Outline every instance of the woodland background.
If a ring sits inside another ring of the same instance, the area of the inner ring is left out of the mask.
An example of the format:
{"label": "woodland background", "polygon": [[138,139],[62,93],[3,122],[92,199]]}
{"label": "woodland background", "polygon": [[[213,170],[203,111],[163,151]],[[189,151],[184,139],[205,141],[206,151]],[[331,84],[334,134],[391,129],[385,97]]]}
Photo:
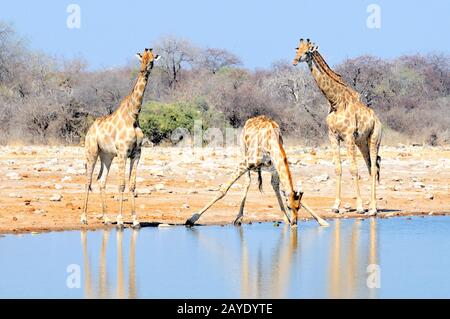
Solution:
{"label": "woodland background", "polygon": [[[292,67],[291,61],[295,54],[294,49],[286,54],[286,61],[276,61],[266,69],[249,70],[243,67],[239,57],[225,49],[200,47],[185,38],[165,37],[154,42],[153,50],[162,56],[153,69],[144,99],[140,123],[148,139],[155,144],[170,144],[169,138],[172,131],[180,126],[192,131],[194,120],[203,119],[203,129],[212,128],[241,127],[249,117],[261,114],[269,115],[280,124],[284,135],[305,145],[319,145],[327,141],[325,118],[328,111],[328,105],[306,66]],[[0,22],[0,144],[80,144],[88,127],[96,117],[112,113],[131,89],[137,76],[139,64],[137,59],[121,67],[91,71],[83,58],[69,60],[31,51],[10,25]],[[450,144],[450,55],[442,53],[412,55],[386,60],[371,56],[362,56],[350,59],[332,67],[360,94],[364,102],[375,110],[384,125],[384,144],[407,143],[422,143],[432,145]]]}

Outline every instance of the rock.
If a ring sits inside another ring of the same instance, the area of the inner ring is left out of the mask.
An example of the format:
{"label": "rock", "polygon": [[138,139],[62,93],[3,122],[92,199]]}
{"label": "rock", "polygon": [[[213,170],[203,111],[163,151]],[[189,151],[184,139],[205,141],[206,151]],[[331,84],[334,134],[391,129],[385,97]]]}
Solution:
{"label": "rock", "polygon": [[417,181],[418,182],[414,182],[413,186],[415,187],[413,188],[420,189],[425,188],[425,184],[421,182]]}
{"label": "rock", "polygon": [[[113,198],[114,200],[119,201],[120,201],[120,195],[118,194],[116,195],[114,195]],[[128,197],[127,194],[124,193],[123,200],[124,201],[128,201]]]}
{"label": "rock", "polygon": [[165,185],[161,183],[154,185],[155,190],[163,190],[165,189]]}
{"label": "rock", "polygon": [[183,207],[181,208],[186,209],[190,208],[189,204],[186,203],[181,206]]}
{"label": "rock", "polygon": [[149,188],[145,188],[138,190],[138,194],[143,195],[147,195],[151,194],[152,190]]}
{"label": "rock", "polygon": [[71,181],[72,181],[72,177],[68,176],[64,176],[61,180],[62,182]]}
{"label": "rock", "polygon": [[72,167],[68,167],[66,170],[66,174],[75,175],[77,174],[77,170],[76,169]]}
{"label": "rock", "polygon": [[323,175],[314,176],[312,179],[313,181],[317,183],[322,182],[324,182],[328,180],[329,179],[329,175],[327,174],[321,174]]}
{"label": "rock", "polygon": [[15,193],[10,193],[9,196],[11,198],[22,198],[22,195]]}
{"label": "rock", "polygon": [[62,195],[60,194],[54,194],[51,198],[50,196],[50,201],[58,202],[62,200]]}
{"label": "rock", "polygon": [[163,224],[159,224],[158,227],[160,228],[171,227],[171,225],[170,224],[162,223]]}
{"label": "rock", "polygon": [[7,177],[12,180],[20,180],[23,178],[16,172],[9,172],[11,173],[7,173],[6,176]]}
{"label": "rock", "polygon": [[433,200],[434,199],[434,195],[431,193],[427,193],[425,196],[425,198],[429,200]]}
{"label": "rock", "polygon": [[32,212],[35,214],[43,215],[44,216],[46,215],[46,211],[43,209],[36,209]]}
{"label": "rock", "polygon": [[397,191],[401,190],[401,187],[398,185],[394,185],[392,188],[393,191]]}
{"label": "rock", "polygon": [[151,175],[159,177],[164,177],[164,172],[161,168],[161,170],[156,170],[152,172],[151,171]]}
{"label": "rock", "polygon": [[136,180],[137,183],[141,183],[145,181],[145,179],[141,177],[137,177]]}
{"label": "rock", "polygon": [[384,217],[388,218],[392,217],[396,215],[394,212],[390,212],[392,213],[388,213],[384,214]]}
{"label": "rock", "polygon": [[198,191],[196,190],[190,190],[186,193],[189,194],[198,194]]}
{"label": "rock", "polygon": [[55,184],[55,188],[56,190],[60,190],[64,187],[63,186],[59,184]]}
{"label": "rock", "polygon": [[348,203],[347,202],[344,206],[344,208],[347,212],[350,211],[351,207],[352,206]]}

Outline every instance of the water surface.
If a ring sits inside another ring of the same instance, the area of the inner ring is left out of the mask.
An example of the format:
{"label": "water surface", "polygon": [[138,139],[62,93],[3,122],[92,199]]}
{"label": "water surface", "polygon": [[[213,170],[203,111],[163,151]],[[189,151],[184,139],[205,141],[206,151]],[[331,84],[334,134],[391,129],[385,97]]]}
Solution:
{"label": "water surface", "polygon": [[[409,218],[355,220],[351,219],[333,220],[329,228],[321,228],[314,222],[301,223],[296,231],[282,225],[275,227],[271,223],[247,225],[239,228],[231,226],[214,226],[189,229],[184,227],[152,228],[118,231],[114,230],[57,232],[34,235],[8,235],[0,238],[0,297],[75,298],[366,298],[450,298],[450,217]],[[70,286],[79,279],[79,288],[68,288],[68,277]]]}

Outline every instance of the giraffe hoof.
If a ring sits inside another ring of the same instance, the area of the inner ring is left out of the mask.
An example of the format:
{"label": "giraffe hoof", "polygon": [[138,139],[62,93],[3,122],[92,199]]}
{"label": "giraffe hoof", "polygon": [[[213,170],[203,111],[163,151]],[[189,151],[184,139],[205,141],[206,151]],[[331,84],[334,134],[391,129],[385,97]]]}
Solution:
{"label": "giraffe hoof", "polygon": [[318,221],[319,225],[323,227],[329,227],[329,223],[322,219]]}
{"label": "giraffe hoof", "polygon": [[234,226],[238,226],[237,227],[242,225],[242,221],[241,218],[239,218],[234,221]]}
{"label": "giraffe hoof", "polygon": [[136,220],[134,220],[132,226],[133,229],[139,229],[141,227],[140,223]]}
{"label": "giraffe hoof", "polygon": [[356,213],[359,214],[366,214],[366,211],[362,208],[357,208]]}
{"label": "giraffe hoof", "polygon": [[200,215],[198,214],[194,214],[192,217],[185,222],[185,225],[189,227],[193,227],[195,223],[200,217]]}
{"label": "giraffe hoof", "polygon": [[291,223],[290,227],[293,228],[298,228],[298,225],[296,223],[294,224]]}
{"label": "giraffe hoof", "polygon": [[366,213],[364,214],[367,216],[376,216],[377,214],[377,210],[375,209],[371,209]]}
{"label": "giraffe hoof", "polygon": [[80,220],[81,224],[86,225],[88,224],[87,218],[85,216],[81,216]]}

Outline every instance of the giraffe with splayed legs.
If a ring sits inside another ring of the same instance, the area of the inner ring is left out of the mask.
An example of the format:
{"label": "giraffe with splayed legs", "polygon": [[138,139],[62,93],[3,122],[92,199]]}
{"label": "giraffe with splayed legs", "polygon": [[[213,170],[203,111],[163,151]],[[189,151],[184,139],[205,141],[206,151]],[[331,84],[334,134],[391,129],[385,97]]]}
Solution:
{"label": "giraffe with splayed legs", "polygon": [[372,109],[361,102],[359,94],[349,87],[344,81],[341,76],[331,69],[318,51],[318,47],[309,40],[300,39],[299,45],[296,49],[296,55],[293,62],[294,67],[300,62],[306,62],[318,86],[327,99],[330,105],[330,110],[326,120],[329,128],[329,139],[333,149],[333,156],[336,167],[337,182],[336,187],[336,199],[332,211],[338,214],[341,201],[341,181],[342,173],[340,153],[340,143],[344,142],[347,150],[347,154],[350,164],[350,171],[355,181],[356,199],[356,209],[358,213],[365,213],[360,193],[358,169],[356,163],[356,146],[360,151],[371,175],[371,198],[369,210],[366,215],[373,216],[377,214],[376,191],[376,183],[380,176],[380,161],[379,150],[382,134],[382,124]]}
{"label": "giraffe with splayed legs", "polygon": [[93,171],[98,158],[100,158],[101,165],[99,174],[102,209],[102,217],[105,224],[109,222],[106,212],[106,199],[105,190],[110,167],[114,158],[118,157],[119,175],[119,183],[120,203],[119,213],[117,217],[117,226],[123,227],[123,194],[125,190],[125,167],[127,159],[130,158],[129,189],[129,198],[131,205],[133,223],[133,227],[139,227],[139,223],[135,211],[135,198],[134,193],[136,186],[136,172],[141,153],[141,147],[144,135],[139,126],[139,118],[143,97],[154,62],[160,56],[153,54],[153,49],[145,49],[144,53],[136,53],[141,63],[139,75],[135,85],[130,95],[123,99],[118,109],[110,115],[99,118],[95,121],[89,129],[85,139],[86,161],[86,185],[84,205],[81,217],[81,222],[87,225],[87,208],[89,196],[91,189]]}
{"label": "giraffe with splayed legs", "polygon": [[[233,184],[244,175],[246,176],[246,183],[239,211],[234,224],[239,226],[244,214],[244,207],[251,181],[251,171],[256,171],[258,174],[258,179],[260,190],[262,185],[261,172],[261,168],[270,168],[272,172],[271,184],[274,190],[280,207],[291,226],[297,226],[298,212],[301,207],[305,208],[318,222],[322,226],[328,226],[328,223],[319,216],[302,201],[303,192],[299,189],[294,189],[292,178],[279,127],[276,122],[264,116],[259,116],[247,120],[240,137],[241,156],[241,160],[234,174],[230,180],[221,187],[217,196],[200,211],[186,221],[186,226],[193,226],[198,219],[216,202],[224,197]],[[292,219],[291,220],[284,206],[281,194],[283,194],[288,208],[292,213]]]}

